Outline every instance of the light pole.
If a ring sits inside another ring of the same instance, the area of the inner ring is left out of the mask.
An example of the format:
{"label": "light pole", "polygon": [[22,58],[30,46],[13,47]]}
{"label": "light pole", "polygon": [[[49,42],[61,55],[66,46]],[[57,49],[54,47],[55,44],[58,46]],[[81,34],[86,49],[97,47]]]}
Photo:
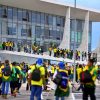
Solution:
{"label": "light pole", "polygon": [[[76,18],[74,18],[74,74],[73,81],[75,84],[76,80],[76,32],[77,31],[76,27],[77,29],[76,24]],[[76,10],[76,0],[74,2],[74,7]]]}

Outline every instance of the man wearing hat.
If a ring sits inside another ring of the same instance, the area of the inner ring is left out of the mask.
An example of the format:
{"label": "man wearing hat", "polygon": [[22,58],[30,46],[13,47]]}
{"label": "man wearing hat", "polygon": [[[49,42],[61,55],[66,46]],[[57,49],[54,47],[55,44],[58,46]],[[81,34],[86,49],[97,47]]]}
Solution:
{"label": "man wearing hat", "polygon": [[31,78],[31,93],[30,100],[34,100],[34,96],[36,96],[37,100],[41,100],[42,88],[42,86],[45,86],[45,70],[43,66],[43,61],[40,57],[36,62],[36,65],[32,67],[30,76]]}

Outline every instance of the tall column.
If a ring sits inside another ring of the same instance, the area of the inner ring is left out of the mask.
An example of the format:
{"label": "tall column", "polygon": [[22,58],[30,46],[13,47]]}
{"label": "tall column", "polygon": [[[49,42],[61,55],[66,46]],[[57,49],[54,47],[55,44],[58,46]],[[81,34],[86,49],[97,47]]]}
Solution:
{"label": "tall column", "polygon": [[59,47],[59,48],[66,49],[70,49],[70,7],[68,7],[66,12],[65,25],[64,29],[63,38],[61,43]]}
{"label": "tall column", "polygon": [[82,41],[78,49],[79,51],[83,51],[88,52],[88,45],[89,31],[89,10],[87,13],[86,11],[85,20],[84,26],[83,30]]}

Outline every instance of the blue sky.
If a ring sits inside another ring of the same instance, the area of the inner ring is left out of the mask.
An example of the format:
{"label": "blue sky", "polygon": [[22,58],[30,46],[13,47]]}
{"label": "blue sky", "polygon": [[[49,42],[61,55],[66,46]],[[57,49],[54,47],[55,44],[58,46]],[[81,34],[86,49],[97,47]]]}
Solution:
{"label": "blue sky", "polygon": [[[92,50],[95,49],[98,45],[98,44],[100,37],[100,22],[96,23],[93,23],[92,32]],[[95,9],[100,10],[100,0],[77,0],[77,5],[80,5],[85,7],[94,8]],[[62,2],[74,4],[74,1],[76,0],[57,0]]]}

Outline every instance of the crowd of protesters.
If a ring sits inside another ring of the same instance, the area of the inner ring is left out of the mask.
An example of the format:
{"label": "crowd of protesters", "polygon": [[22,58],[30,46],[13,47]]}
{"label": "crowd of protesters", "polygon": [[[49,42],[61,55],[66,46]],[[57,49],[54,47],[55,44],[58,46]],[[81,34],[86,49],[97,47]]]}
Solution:
{"label": "crowd of protesters", "polygon": [[[62,58],[75,59],[80,61],[80,60],[84,61],[87,60],[88,57],[90,59],[92,55],[92,58],[95,58],[97,61],[97,54],[95,53],[88,52],[88,53],[83,51],[83,52],[77,50],[75,51],[66,49],[62,49],[54,47],[49,47],[47,51],[49,52],[45,54],[49,54],[47,55],[52,56],[59,58],[61,57]],[[44,47],[42,47],[38,45],[33,45],[31,46],[23,44],[25,45],[21,45],[19,42],[17,45],[17,51],[19,52],[24,51],[26,53],[41,54],[42,56],[45,52],[43,48]],[[16,50],[15,47],[15,43],[11,41],[6,41],[8,42],[3,42],[1,47],[2,47],[3,50],[15,51]]]}
{"label": "crowd of protesters", "polygon": [[[26,87],[26,91],[31,91],[30,100],[34,100],[34,96],[38,97],[37,98],[37,100],[39,100],[43,99],[41,96],[43,91],[47,90],[48,88],[49,81],[53,81],[57,86],[56,90],[54,90],[55,92],[55,100],[59,100],[60,97],[63,100],[65,100],[65,97],[68,97],[70,94],[70,89],[69,82],[70,84],[73,80],[74,70],[74,66],[71,64],[66,63],[62,62],[60,62],[57,64],[51,64],[50,62],[44,61],[42,61],[44,60],[40,58],[38,59],[37,59],[36,63],[30,65],[24,62],[20,63],[16,62],[9,63],[11,62],[9,60],[5,60],[5,62],[0,62],[0,86],[1,84],[0,95],[1,95],[3,99],[7,99],[9,94],[8,94],[10,89],[11,93],[11,96],[17,97],[17,95],[20,91],[21,87],[23,84],[23,83],[27,83]],[[88,96],[89,94],[92,100],[96,100],[95,94],[94,93],[96,92],[92,92],[93,91],[95,90],[95,83],[96,79],[100,80],[100,66],[95,66],[93,59],[90,59],[87,65],[84,65],[76,64],[76,83],[77,81],[80,85],[78,89],[77,87],[77,91],[80,91],[81,88],[83,92],[83,100],[87,100]],[[82,78],[81,80],[81,74],[84,70],[89,70],[91,74],[91,70],[92,72],[92,77],[93,81],[89,83],[91,83],[89,87],[87,87],[89,84],[87,82],[83,84],[83,81],[81,85]],[[58,72],[62,74],[60,75],[64,75],[62,79],[60,85],[58,80],[57,78]],[[91,92],[91,94],[90,94],[90,90]]]}
{"label": "crowd of protesters", "polygon": [[14,49],[14,45],[15,47],[14,42],[10,41],[6,41],[8,42],[3,42],[2,45],[2,49],[5,50],[13,51]]}

